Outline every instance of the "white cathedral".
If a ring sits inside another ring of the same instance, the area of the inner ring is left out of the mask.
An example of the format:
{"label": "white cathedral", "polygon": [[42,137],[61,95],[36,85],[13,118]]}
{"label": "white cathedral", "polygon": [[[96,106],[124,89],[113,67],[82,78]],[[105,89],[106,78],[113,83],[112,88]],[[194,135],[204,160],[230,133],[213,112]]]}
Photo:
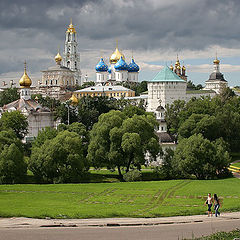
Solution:
{"label": "white cathedral", "polygon": [[116,48],[112,55],[110,57],[109,62],[109,66],[105,63],[102,57],[101,58],[99,62],[95,67],[96,71],[96,82],[97,84],[106,85],[117,85],[121,84],[125,82],[134,83],[138,82],[138,76],[140,68],[139,67],[135,62],[134,58],[132,57],[131,61],[128,65],[126,61],[125,62],[125,57],[122,52],[118,49],[118,43],[116,47]]}

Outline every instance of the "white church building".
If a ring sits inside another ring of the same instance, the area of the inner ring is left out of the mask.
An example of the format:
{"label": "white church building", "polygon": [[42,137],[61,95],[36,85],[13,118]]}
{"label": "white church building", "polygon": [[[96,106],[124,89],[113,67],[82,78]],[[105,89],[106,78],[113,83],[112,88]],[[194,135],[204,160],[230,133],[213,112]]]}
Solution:
{"label": "white church building", "polygon": [[121,84],[125,82],[134,83],[138,82],[138,76],[140,68],[139,67],[135,62],[134,58],[132,57],[131,61],[129,64],[125,61],[125,57],[123,53],[118,49],[118,45],[117,45],[115,50],[109,59],[109,66],[105,63],[103,58],[101,57],[99,62],[98,63],[95,68],[96,70],[96,83],[99,84],[103,85],[108,84],[112,85]]}

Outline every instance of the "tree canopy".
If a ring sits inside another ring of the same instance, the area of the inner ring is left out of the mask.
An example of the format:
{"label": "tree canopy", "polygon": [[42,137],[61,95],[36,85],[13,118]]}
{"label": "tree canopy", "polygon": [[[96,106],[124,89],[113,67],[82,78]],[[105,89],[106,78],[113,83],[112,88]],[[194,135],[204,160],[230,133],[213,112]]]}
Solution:
{"label": "tree canopy", "polygon": [[219,139],[215,142],[211,142],[207,139],[206,139],[200,134],[194,134],[188,138],[182,139],[178,145],[174,154],[174,163],[176,168],[180,171],[183,176],[187,177],[193,175],[198,179],[212,179],[226,172],[230,162],[230,157],[225,142],[221,139]]}
{"label": "tree canopy", "polygon": [[69,182],[76,182],[80,180],[83,175],[88,169],[88,164],[86,159],[84,155],[84,146],[81,137],[75,132],[70,132],[66,130],[61,132],[54,138],[50,140],[46,140],[42,146],[38,147],[34,147],[32,153],[31,157],[29,161],[29,167],[39,181],[43,181],[52,183]]}
{"label": "tree canopy", "polygon": [[124,112],[113,110],[100,116],[98,122],[93,127],[90,133],[90,141],[88,149],[88,158],[95,167],[101,167],[105,166],[111,169],[116,168],[118,169],[120,177],[122,177],[122,168],[127,172],[132,168],[141,168],[141,164],[145,164],[145,156],[147,152],[155,159],[160,150],[157,137],[154,133],[154,128],[157,124],[153,115],[145,113],[142,115],[138,115],[134,114],[132,117],[128,117]]}
{"label": "tree canopy", "polygon": [[13,111],[11,112],[5,112],[3,113],[1,118],[0,119],[0,129],[4,130],[5,129],[12,129],[15,133],[18,138],[23,139],[26,134],[27,134],[28,130],[28,124],[27,119],[23,114],[18,111]]}
{"label": "tree canopy", "polygon": [[18,92],[17,88],[8,88],[4,90],[5,91],[0,92],[0,107],[1,107],[7,104],[19,99],[20,97],[19,93]]}
{"label": "tree canopy", "polygon": [[15,133],[11,130],[2,130],[0,133],[0,183],[19,183],[23,182],[23,180],[26,174],[27,169],[27,165],[24,160],[23,149],[22,142],[16,137]]}

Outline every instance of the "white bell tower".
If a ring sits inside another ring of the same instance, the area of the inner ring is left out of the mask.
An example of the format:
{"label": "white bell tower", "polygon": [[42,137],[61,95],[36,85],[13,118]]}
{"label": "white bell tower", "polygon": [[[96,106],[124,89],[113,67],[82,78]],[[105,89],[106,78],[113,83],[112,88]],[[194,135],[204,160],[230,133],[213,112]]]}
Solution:
{"label": "white bell tower", "polygon": [[63,56],[63,66],[67,67],[74,72],[75,72],[74,76],[76,85],[81,85],[81,79],[80,60],[80,55],[77,51],[77,41],[76,32],[75,28],[72,23],[72,18],[71,21],[67,29],[66,34],[65,44]]}

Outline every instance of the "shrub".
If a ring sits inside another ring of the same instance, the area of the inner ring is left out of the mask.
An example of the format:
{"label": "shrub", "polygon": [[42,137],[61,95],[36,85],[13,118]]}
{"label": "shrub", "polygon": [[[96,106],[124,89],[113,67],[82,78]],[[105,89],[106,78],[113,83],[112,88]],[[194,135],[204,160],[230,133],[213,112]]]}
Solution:
{"label": "shrub", "polygon": [[142,175],[140,171],[138,170],[132,170],[130,171],[129,171],[123,175],[123,177],[124,181],[129,182],[140,181],[142,177]]}

